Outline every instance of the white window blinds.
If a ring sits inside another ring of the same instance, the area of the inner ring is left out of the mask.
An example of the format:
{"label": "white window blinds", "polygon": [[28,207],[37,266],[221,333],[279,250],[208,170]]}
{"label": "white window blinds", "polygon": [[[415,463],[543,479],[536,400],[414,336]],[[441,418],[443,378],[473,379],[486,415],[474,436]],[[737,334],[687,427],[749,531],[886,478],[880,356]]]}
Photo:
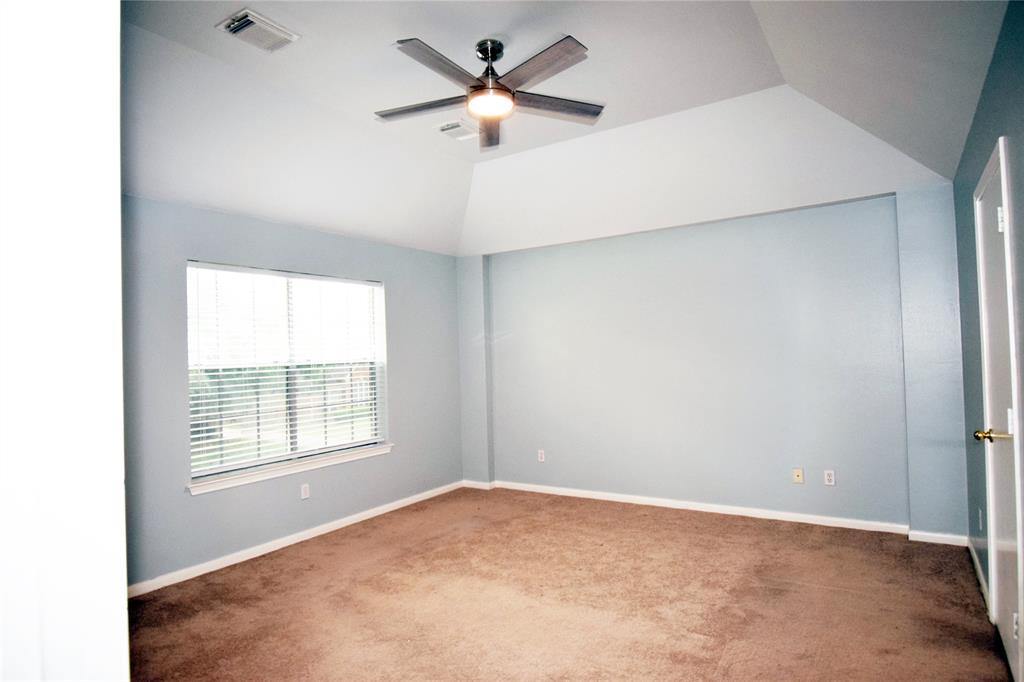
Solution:
{"label": "white window blinds", "polygon": [[187,268],[187,285],[191,469],[193,478],[384,441],[385,340],[383,287],[379,284],[190,262]]}

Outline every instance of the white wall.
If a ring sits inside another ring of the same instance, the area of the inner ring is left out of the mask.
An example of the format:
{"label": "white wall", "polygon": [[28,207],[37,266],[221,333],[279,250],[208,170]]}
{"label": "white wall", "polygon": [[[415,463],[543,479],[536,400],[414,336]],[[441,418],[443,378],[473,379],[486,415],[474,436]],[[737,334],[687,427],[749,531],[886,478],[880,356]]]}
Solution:
{"label": "white wall", "polygon": [[946,184],[946,180],[894,148],[790,88],[781,86],[478,164],[474,168],[460,251],[464,255],[500,252],[719,220]]}
{"label": "white wall", "polygon": [[5,679],[128,679],[122,423],[119,131],[119,8],[117,3],[14,3],[4,4],[4,20],[29,30],[9,31],[0,43],[0,89],[5,104],[0,109],[0,305],[0,378],[0,516],[2,520],[0,676]]}

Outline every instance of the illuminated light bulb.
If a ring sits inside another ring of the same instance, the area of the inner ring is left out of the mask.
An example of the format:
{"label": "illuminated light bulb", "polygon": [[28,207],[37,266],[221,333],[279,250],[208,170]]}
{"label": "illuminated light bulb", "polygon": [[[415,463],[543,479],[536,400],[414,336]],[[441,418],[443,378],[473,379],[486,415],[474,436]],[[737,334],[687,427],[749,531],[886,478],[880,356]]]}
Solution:
{"label": "illuminated light bulb", "polygon": [[474,92],[469,95],[468,106],[470,113],[479,118],[493,118],[502,117],[511,112],[514,102],[511,94],[505,90],[486,88]]}

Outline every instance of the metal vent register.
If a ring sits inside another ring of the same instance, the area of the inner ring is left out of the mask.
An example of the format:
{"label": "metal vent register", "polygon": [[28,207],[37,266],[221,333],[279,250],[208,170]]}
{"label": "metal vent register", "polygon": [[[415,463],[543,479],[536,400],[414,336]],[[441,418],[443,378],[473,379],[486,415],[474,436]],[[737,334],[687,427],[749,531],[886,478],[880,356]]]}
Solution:
{"label": "metal vent register", "polygon": [[268,52],[273,52],[282,48],[297,40],[299,36],[267,18],[248,9],[244,9],[217,25],[219,29],[234,36],[247,43]]}
{"label": "metal vent register", "polygon": [[477,138],[479,134],[478,129],[474,127],[466,121],[460,120],[443,124],[439,129],[440,132],[456,140],[460,141]]}

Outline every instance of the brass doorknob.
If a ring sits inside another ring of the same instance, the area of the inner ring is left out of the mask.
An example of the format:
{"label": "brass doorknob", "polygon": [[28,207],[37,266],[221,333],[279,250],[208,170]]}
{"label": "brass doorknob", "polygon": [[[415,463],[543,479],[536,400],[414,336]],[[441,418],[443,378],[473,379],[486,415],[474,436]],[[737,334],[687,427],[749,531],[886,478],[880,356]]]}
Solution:
{"label": "brass doorknob", "polygon": [[986,440],[990,442],[994,442],[994,439],[1008,439],[1012,438],[1012,435],[1008,433],[1003,433],[995,432],[990,428],[985,431],[976,430],[974,433],[974,439],[979,441]]}

